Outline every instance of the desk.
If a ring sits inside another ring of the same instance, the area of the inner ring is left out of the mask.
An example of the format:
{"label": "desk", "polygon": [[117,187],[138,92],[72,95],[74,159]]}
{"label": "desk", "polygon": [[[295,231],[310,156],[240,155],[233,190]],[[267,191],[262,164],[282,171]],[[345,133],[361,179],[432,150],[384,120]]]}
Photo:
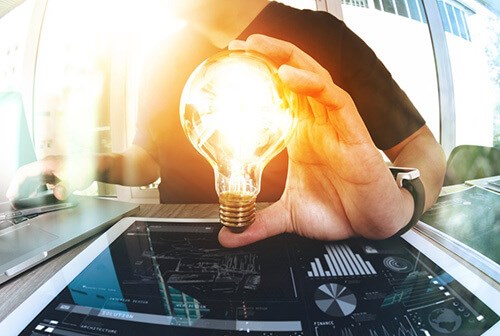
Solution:
{"label": "desk", "polygon": [[[97,237],[93,237],[69,249],[57,256],[43,263],[0,286],[0,320],[2,320],[14,309],[68,262],[89,245]],[[184,217],[201,218],[218,218],[218,205],[214,204],[198,204],[194,205],[174,204],[163,204],[149,205],[141,205],[140,212],[135,216],[148,217],[173,217],[180,218]],[[474,268],[458,257],[446,251],[449,254],[458,262],[465,264],[474,272],[490,283],[495,288],[500,289],[499,284],[487,277],[482,273]],[[262,203],[257,205],[257,209],[261,209],[269,205]]]}

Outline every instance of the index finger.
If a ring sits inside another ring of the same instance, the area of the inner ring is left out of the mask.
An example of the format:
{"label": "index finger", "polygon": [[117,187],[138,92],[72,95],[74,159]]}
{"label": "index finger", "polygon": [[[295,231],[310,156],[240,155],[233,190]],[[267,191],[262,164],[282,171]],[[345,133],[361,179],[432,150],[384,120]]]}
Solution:
{"label": "index finger", "polygon": [[316,73],[326,79],[331,79],[330,74],[313,58],[292,43],[264,35],[259,34],[255,34],[248,37],[244,44],[237,40],[232,46],[230,43],[230,48],[236,46],[239,48],[245,48],[245,50],[252,50],[258,52],[267,56],[279,66],[286,64],[287,65]]}

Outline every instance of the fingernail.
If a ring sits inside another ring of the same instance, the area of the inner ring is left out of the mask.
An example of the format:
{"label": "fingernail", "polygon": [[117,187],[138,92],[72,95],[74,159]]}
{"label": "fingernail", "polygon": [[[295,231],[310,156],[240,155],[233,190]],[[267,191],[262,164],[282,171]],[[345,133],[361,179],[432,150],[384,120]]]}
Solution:
{"label": "fingernail", "polygon": [[67,195],[67,190],[63,185],[59,184],[55,186],[53,190],[54,195],[57,199],[62,200],[66,199]]}

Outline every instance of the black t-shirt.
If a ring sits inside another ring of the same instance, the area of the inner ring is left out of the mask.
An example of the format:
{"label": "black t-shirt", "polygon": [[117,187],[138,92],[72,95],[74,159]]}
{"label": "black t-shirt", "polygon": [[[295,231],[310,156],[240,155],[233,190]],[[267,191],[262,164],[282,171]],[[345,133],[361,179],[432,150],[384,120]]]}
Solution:
{"label": "black t-shirt", "polygon": [[[325,12],[295,9],[276,2],[270,2],[242,33],[238,39],[245,39],[252,34],[260,33],[293,43],[311,56],[330,72],[334,82],[350,94],[376,145],[381,149],[391,148],[419,129],[425,122],[416,109],[371,49],[342,22],[330,14]],[[215,180],[212,167],[192,146],[183,131],[179,117],[179,105],[181,92],[190,74],[202,61],[220,50],[199,34],[189,29],[184,29],[164,43],[147,62],[140,92],[139,118],[134,143],[145,149],[158,163],[161,170],[160,199],[162,203],[217,203],[218,199],[215,190]],[[286,179],[288,159],[285,149],[264,168],[261,191],[257,201],[276,201],[282,194]]]}

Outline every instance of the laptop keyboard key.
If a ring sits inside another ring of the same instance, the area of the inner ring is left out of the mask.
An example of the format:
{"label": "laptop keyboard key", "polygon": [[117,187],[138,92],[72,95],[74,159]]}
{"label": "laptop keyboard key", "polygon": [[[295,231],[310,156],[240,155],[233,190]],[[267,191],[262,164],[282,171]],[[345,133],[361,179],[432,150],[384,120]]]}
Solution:
{"label": "laptop keyboard key", "polygon": [[25,221],[29,219],[28,217],[16,217],[18,218],[13,218],[9,220],[14,224],[18,224]]}

